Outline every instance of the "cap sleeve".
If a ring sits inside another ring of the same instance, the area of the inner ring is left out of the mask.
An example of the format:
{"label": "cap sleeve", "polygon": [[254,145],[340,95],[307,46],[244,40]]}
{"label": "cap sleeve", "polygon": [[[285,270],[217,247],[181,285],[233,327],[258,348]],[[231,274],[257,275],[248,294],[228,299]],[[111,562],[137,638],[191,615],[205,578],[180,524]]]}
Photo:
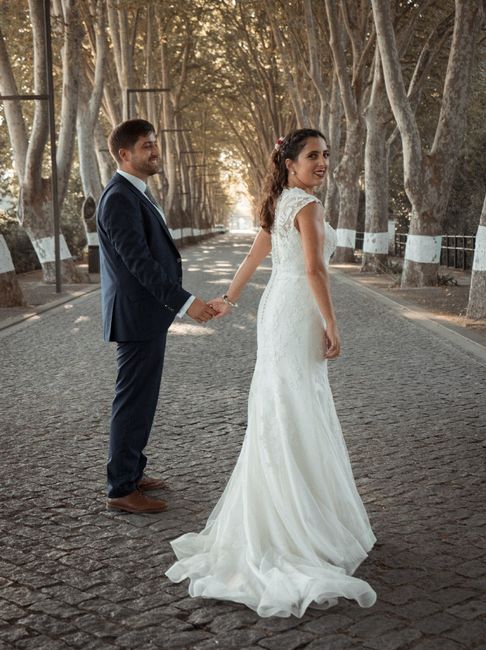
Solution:
{"label": "cap sleeve", "polygon": [[321,203],[317,197],[309,194],[300,188],[293,188],[284,192],[284,193],[281,197],[279,208],[276,217],[276,227],[288,231],[294,224],[294,219],[302,208],[312,202]]}

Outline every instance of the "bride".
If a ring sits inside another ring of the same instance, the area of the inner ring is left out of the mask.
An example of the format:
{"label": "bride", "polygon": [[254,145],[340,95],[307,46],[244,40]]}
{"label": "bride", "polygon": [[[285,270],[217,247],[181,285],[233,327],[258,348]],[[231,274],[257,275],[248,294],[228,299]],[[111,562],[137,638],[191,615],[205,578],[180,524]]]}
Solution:
{"label": "bride", "polygon": [[312,192],[322,184],[327,169],[329,152],[325,137],[315,129],[299,129],[278,140],[272,155],[265,196],[260,210],[261,228],[248,254],[234,276],[226,295],[211,301],[222,316],[233,308],[247,282],[264,258],[272,251],[272,273],[259,304],[257,322],[257,359],[249,394],[248,424],[240,455],[225,489],[202,531],[183,535],[170,543],[178,559],[165,574],[175,583],[190,578],[189,595],[235,601],[244,604],[262,616],[302,616],[309,605],[324,609],[335,605],[340,597],[354,599],[362,608],[374,605],[377,595],[368,583],[352,575],[376,541],[356,486],[328,380],[327,361],[340,355],[340,339],[330,293],[327,265],[336,245],[336,232],[324,219],[323,206]]}

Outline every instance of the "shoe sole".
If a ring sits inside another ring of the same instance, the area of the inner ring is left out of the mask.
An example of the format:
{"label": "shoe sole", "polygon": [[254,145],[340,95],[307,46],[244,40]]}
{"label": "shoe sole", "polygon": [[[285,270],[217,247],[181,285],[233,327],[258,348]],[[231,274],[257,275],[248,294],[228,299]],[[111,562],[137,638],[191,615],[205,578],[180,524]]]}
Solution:
{"label": "shoe sole", "polygon": [[117,506],[113,506],[106,504],[106,509],[113,511],[126,512],[132,514],[153,514],[163,512],[167,510],[167,507],[160,509],[149,509],[145,510],[131,509]]}

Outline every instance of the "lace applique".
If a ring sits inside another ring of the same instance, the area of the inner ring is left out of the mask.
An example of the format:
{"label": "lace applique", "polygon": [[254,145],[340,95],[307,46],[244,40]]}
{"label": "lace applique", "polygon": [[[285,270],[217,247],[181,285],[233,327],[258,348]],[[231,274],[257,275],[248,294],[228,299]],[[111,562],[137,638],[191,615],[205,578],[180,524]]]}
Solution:
{"label": "lace applique", "polygon": [[279,198],[276,210],[275,221],[275,231],[279,231],[287,233],[294,227],[294,220],[296,215],[303,207],[309,203],[314,202],[320,203],[319,199],[298,188],[292,188],[290,189],[284,189]]}
{"label": "lace applique", "polygon": [[[307,193],[299,188],[288,189],[284,189],[277,202],[274,226],[272,232],[272,256],[273,266],[289,273],[301,274],[305,272],[305,263],[300,235],[294,224],[295,217],[304,206],[311,202],[320,202],[318,198]],[[325,241],[323,254],[325,265],[329,263],[330,258],[336,247],[337,239],[335,231],[329,224],[325,223]]]}

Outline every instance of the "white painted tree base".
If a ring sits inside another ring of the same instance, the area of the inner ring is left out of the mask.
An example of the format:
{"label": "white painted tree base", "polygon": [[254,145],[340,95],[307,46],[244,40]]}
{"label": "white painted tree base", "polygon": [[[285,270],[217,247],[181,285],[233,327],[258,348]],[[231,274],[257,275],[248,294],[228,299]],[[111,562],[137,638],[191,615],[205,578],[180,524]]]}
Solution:
{"label": "white painted tree base", "polygon": [[0,274],[11,272],[15,270],[11,255],[8,246],[4,237],[0,233]]}
{"label": "white painted tree base", "polygon": [[475,250],[473,262],[472,270],[480,272],[486,271],[486,226],[479,224],[476,236]]}
{"label": "white painted tree base", "polygon": [[[41,238],[31,240],[38,258],[41,264],[44,264],[55,261],[55,240],[53,236],[49,237]],[[64,237],[61,233],[60,238],[60,260],[67,260],[72,258],[72,257]]]}
{"label": "white painted tree base", "polygon": [[365,232],[364,235],[363,249],[363,253],[376,254],[388,254],[389,248],[389,232],[381,232],[377,233]]}
{"label": "white painted tree base", "polygon": [[405,253],[405,260],[408,260],[412,262],[434,264],[441,262],[440,261],[442,235],[435,236],[408,234],[407,239]]}
{"label": "white painted tree base", "polygon": [[340,228],[336,228],[337,242],[337,247],[348,248],[352,249],[354,253],[356,238],[356,230],[350,229]]}

